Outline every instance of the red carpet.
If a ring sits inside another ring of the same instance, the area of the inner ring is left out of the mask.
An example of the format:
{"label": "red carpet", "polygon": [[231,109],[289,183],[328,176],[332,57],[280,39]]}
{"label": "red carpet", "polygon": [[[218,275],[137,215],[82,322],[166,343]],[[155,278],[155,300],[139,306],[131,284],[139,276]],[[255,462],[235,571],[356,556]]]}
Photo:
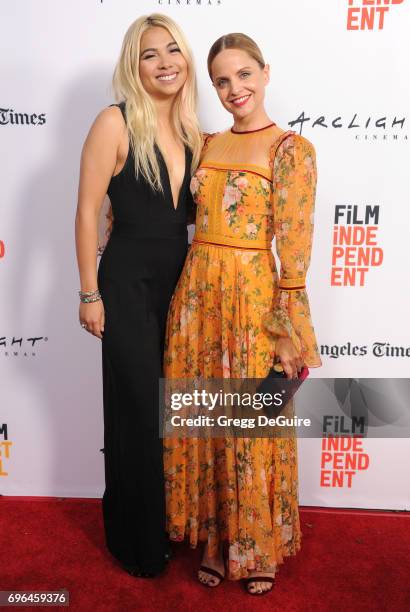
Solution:
{"label": "red carpet", "polygon": [[173,545],[174,558],[165,574],[155,580],[133,578],[120,569],[105,550],[101,512],[99,500],[0,497],[0,590],[49,590],[65,588],[70,592],[70,611],[88,612],[165,611],[200,612],[226,610],[256,611],[279,610],[284,612],[303,611],[381,611],[398,612],[410,610],[410,523],[408,513],[301,508],[303,539],[302,550],[297,556],[288,558],[280,568],[273,592],[263,597],[251,597],[244,592],[241,584],[226,581],[215,590],[208,589],[195,582],[195,569],[199,564],[200,552],[191,550],[185,545]]}

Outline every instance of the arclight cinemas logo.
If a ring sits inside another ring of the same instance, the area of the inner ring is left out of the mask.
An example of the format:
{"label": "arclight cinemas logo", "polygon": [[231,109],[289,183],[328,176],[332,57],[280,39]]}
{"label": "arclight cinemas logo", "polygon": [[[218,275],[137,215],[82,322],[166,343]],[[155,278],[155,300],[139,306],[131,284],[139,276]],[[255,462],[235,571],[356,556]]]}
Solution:
{"label": "arclight cinemas logo", "polygon": [[396,5],[403,4],[404,0],[347,0],[348,5],[347,14],[347,30],[381,30],[384,28],[386,15]]}
{"label": "arclight cinemas logo", "polygon": [[37,113],[17,112],[11,108],[0,108],[0,126],[11,125],[17,125],[21,126],[25,125],[34,126],[43,126],[46,122],[46,117],[45,113],[35,114]]}
{"label": "arclight cinemas logo", "polygon": [[12,358],[15,357],[37,357],[36,349],[45,342],[48,342],[48,336],[33,336],[0,336],[0,355],[2,354],[6,357]]}
{"label": "arclight cinemas logo", "polygon": [[296,118],[288,122],[289,127],[298,130],[301,135],[306,124],[306,126],[312,129],[323,130],[328,130],[332,133],[335,131],[352,134],[356,140],[375,141],[385,141],[408,140],[407,133],[403,132],[406,118],[400,115],[389,116],[385,115],[376,116],[353,113],[343,115],[321,115],[309,116],[304,110]]}

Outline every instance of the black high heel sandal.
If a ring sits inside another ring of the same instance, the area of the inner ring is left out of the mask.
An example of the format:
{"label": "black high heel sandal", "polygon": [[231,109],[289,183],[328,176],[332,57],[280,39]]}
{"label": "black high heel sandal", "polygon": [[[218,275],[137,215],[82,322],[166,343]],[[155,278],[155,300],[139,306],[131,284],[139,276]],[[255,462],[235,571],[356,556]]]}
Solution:
{"label": "black high heel sandal", "polygon": [[[211,588],[217,588],[223,581],[225,579],[225,575],[218,571],[203,564],[201,564],[198,571],[202,571],[210,575],[219,579],[219,582],[216,584],[211,584],[208,582],[204,582],[200,579],[198,574],[198,581],[204,586]],[[220,545],[220,550],[222,557],[225,572],[226,574],[226,563],[224,555],[224,550],[223,545]]]}
{"label": "black high heel sandal", "polygon": [[[271,577],[265,576],[254,576],[249,578],[244,579],[245,589],[248,594],[255,596],[265,595],[271,592],[275,583],[275,579]],[[266,582],[271,583],[272,586],[269,589],[261,591],[253,591],[249,590],[249,586],[253,583],[257,583],[258,582]]]}
{"label": "black high heel sandal", "polygon": [[202,571],[210,575],[219,579],[219,582],[216,584],[211,584],[208,582],[204,582],[198,578],[198,581],[204,586],[211,588],[215,588],[219,586],[222,582],[224,580],[225,576],[216,570],[215,570],[204,565],[200,565],[199,571]]}

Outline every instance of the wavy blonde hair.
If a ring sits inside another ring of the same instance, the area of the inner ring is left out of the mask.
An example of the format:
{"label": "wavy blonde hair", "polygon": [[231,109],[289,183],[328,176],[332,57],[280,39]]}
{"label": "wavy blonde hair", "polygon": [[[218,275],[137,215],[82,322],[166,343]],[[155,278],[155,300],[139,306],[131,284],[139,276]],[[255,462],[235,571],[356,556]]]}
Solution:
{"label": "wavy blonde hair", "polygon": [[193,56],[185,37],[178,25],[166,15],[155,13],[150,15],[141,17],[132,23],[125,35],[119,59],[113,75],[113,86],[117,101],[125,100],[127,125],[130,143],[134,155],[136,177],[141,173],[153,189],[162,191],[163,187],[161,183],[160,170],[154,147],[157,125],[157,116],[155,104],[142,85],[139,73],[139,62],[142,36],[150,27],[161,27],[166,29],[173,38],[187,63],[187,80],[177,95],[174,103],[173,126],[181,141],[188,146],[192,153],[191,173],[193,174],[198,164],[202,143],[200,128],[196,114],[197,100],[197,87]]}

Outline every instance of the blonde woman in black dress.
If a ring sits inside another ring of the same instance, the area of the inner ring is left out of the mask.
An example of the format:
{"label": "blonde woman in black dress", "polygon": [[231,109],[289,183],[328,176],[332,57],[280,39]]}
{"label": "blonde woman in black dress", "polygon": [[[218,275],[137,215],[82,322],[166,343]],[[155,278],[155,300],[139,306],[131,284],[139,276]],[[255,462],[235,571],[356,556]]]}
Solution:
{"label": "blonde woman in black dress", "polygon": [[[76,244],[81,286],[79,318],[83,328],[102,340],[104,419],[105,490],[103,498],[103,514],[107,548],[129,573],[138,576],[154,576],[164,569],[167,558],[165,524],[162,444],[158,434],[158,379],[162,374],[162,358],[167,309],[187,253],[187,224],[192,202],[189,187],[191,173],[197,165],[201,144],[201,137],[196,116],[196,83],[191,53],[182,32],[174,22],[164,15],[155,14],[135,20],[126,34],[114,77],[116,96],[123,102],[103,110],[92,125],[82,151],[78,206],[76,218]],[[110,236],[102,255],[97,275],[96,266],[98,217],[106,193],[110,198],[113,221]]]}

